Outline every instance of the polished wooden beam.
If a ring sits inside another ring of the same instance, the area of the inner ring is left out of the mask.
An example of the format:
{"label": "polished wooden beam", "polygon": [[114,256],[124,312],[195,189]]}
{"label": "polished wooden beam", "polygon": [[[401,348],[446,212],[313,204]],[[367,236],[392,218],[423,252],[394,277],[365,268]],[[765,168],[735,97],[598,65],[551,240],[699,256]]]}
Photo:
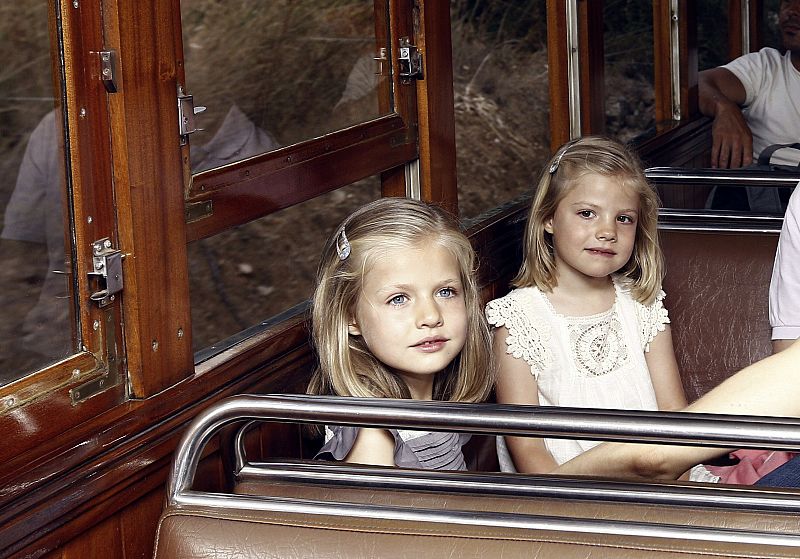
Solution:
{"label": "polished wooden beam", "polygon": [[[653,6],[654,63],[655,83],[656,122],[662,124],[671,120],[687,121],[699,116],[697,91],[698,75],[697,28],[695,3],[690,0],[679,0],[677,13],[673,14],[670,0],[654,0]],[[676,63],[680,69],[678,90],[680,99],[675,98],[672,86],[672,63]],[[673,18],[677,18],[678,34],[677,55],[672,46],[671,34],[674,22]]]}
{"label": "polished wooden beam", "polygon": [[193,367],[183,190],[183,164],[178,132],[177,87],[182,53],[177,52],[174,35],[180,15],[180,0],[158,0],[148,3],[105,0],[103,6],[107,44],[119,53],[119,92],[109,95],[118,225],[121,249],[126,253],[123,305],[125,324],[125,345],[131,396],[142,398],[155,394],[192,374]]}
{"label": "polished wooden beam", "polygon": [[569,56],[566,40],[566,6],[564,1],[547,1],[547,38],[550,99],[550,130],[551,152],[570,139],[570,134],[568,70],[568,60]]}
{"label": "polished wooden beam", "polygon": [[[323,137],[293,145],[224,167],[203,172],[195,175],[186,201],[187,225],[186,239],[190,242],[216,234],[235,226],[267,215],[367,177],[392,169],[415,159],[417,154],[417,143],[403,118],[398,115],[389,115]],[[195,207],[201,207],[200,217],[190,217]],[[389,195],[405,195],[404,190]]]}
{"label": "polished wooden beam", "polygon": [[604,43],[603,0],[578,0],[580,78],[581,86],[581,127],[583,135],[596,134],[601,134],[605,133],[606,109]]}
{"label": "polished wooden beam", "polygon": [[418,1],[420,22],[417,37],[423,58],[424,79],[417,81],[416,86],[418,108],[421,192],[422,199],[435,202],[458,214],[453,77],[451,39],[450,4],[439,0]]}

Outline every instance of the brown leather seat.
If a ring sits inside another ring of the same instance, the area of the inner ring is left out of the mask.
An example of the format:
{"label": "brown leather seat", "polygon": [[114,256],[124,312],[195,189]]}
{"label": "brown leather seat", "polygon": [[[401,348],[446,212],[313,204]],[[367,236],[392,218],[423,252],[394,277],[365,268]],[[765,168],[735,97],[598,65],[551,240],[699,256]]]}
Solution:
{"label": "brown leather seat", "polygon": [[692,401],[707,392],[738,370],[771,354],[771,331],[768,318],[768,292],[778,235],[767,233],[729,233],[682,231],[662,231],[661,236],[666,262],[664,289],[667,294],[665,305],[669,311],[672,324],[673,342],[687,397]]}
{"label": "brown leather seat", "polygon": [[[239,488],[259,493],[255,498],[266,510],[231,507],[184,506],[166,510],[158,526],[156,559],[211,558],[386,557],[537,557],[570,558],[602,557],[615,558],[652,557],[797,557],[800,553],[800,518],[772,513],[644,505],[609,502],[590,502],[568,499],[528,499],[452,494],[433,491],[389,491],[305,485],[297,483],[270,483],[268,487],[252,480]],[[408,510],[419,512],[463,511],[454,520],[403,518]],[[315,512],[280,510],[285,502],[314,503]],[[323,508],[339,502],[348,504],[357,513],[353,515]],[[485,525],[462,523],[465,517],[494,523]],[[754,526],[762,535],[746,536]],[[686,526],[696,527],[694,532],[684,530]],[[644,535],[648,528],[656,529],[649,535]]]}

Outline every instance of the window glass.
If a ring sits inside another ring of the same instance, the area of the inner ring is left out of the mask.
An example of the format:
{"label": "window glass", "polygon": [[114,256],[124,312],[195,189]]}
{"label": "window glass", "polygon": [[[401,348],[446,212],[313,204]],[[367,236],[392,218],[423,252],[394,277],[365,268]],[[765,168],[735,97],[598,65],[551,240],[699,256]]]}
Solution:
{"label": "window glass", "polygon": [[189,244],[189,259],[193,345],[197,351],[268,319],[309,298],[312,294],[316,270],[324,242],[337,226],[352,210],[381,196],[380,181],[377,175],[257,220]]}
{"label": "window glass", "polygon": [[653,2],[638,0],[608,0],[603,4],[606,108],[606,130],[608,134],[622,141],[630,141],[655,125],[653,46]]}
{"label": "window glass", "polygon": [[762,5],[762,28],[761,30],[763,47],[770,47],[782,49],[782,41],[778,23],[779,19],[779,12],[781,0],[763,0]]}
{"label": "window glass", "polygon": [[728,20],[728,0],[708,0],[696,3],[697,22],[698,28],[697,34],[698,40],[698,71],[716,67],[726,63],[729,59]]}
{"label": "window glass", "polygon": [[386,21],[387,17],[376,17],[375,11],[381,3],[374,0],[283,0],[264,2],[245,0],[181,0],[183,36],[187,92],[193,95],[195,105],[207,108],[195,118],[197,126],[203,129],[191,135],[191,165],[194,172],[216,167],[377,117],[387,105],[378,103],[379,83],[389,79],[389,64],[376,59],[387,46],[387,29],[376,29],[376,21]]}
{"label": "window glass", "polygon": [[48,0],[0,4],[0,55],[4,60],[0,88],[0,177],[0,257],[0,306],[3,316],[0,326],[0,384],[4,384],[72,353],[73,316],[69,285],[71,274],[65,254],[65,239],[69,230],[64,209],[64,156],[58,95],[54,95],[49,47]]}
{"label": "window glass", "polygon": [[530,190],[540,168],[550,154],[546,0],[522,2],[495,2],[488,0],[454,0],[451,4],[455,114],[459,200],[461,217],[470,218]]}

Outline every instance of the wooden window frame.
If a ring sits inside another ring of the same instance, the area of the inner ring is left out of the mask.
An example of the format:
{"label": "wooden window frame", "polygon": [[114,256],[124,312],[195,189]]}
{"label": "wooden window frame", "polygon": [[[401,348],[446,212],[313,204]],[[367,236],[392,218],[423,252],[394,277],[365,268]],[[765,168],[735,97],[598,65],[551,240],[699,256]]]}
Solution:
{"label": "wooden window frame", "polygon": [[[0,474],[4,490],[0,500],[0,553],[24,553],[58,548],[75,535],[74,526],[88,526],[163,482],[171,454],[184,425],[211,402],[230,394],[252,391],[294,391],[312,365],[306,323],[301,314],[271,325],[245,342],[196,366],[191,346],[187,267],[187,242],[270,212],[265,206],[235,219],[230,208],[232,192],[256,192],[260,183],[287,189],[304,171],[322,170],[335,159],[355,162],[355,153],[369,148],[376,156],[369,163],[320,180],[306,193],[309,198],[365,176],[381,173],[383,195],[406,195],[405,166],[425,153],[419,164],[421,197],[457,209],[452,109],[452,88],[433,88],[434,81],[452,76],[448,6],[389,0],[393,37],[408,36],[421,48],[426,79],[394,91],[398,112],[251,160],[222,171],[199,174],[199,178],[222,181],[213,191],[216,217],[206,224],[186,224],[185,203],[205,199],[191,191],[185,199],[184,169],[189,155],[180,147],[177,134],[177,83],[183,83],[179,0],[144,0],[134,3],[111,0],[82,0],[78,3],[52,0],[63,29],[71,165],[74,171],[75,252],[81,332],[84,351],[2,389],[0,396],[14,397],[15,406],[0,415],[0,425],[8,432]],[[104,310],[89,303],[90,288],[87,273],[92,263],[91,241],[108,236],[124,254],[124,291]],[[69,391],[109,367],[112,360],[128,374],[115,387],[73,406]],[[98,51],[115,51],[117,93],[107,94],[100,80]],[[221,184],[248,169],[254,176],[250,184]],[[287,196],[281,208],[300,201]],[[300,160],[281,162],[290,155]]]}

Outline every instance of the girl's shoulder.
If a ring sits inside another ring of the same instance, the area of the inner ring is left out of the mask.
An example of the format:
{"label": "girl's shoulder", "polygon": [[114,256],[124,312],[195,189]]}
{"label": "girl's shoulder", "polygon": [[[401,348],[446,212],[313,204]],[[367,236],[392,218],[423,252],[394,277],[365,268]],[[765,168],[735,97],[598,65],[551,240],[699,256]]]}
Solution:
{"label": "girl's shoulder", "polygon": [[488,322],[495,327],[505,327],[508,332],[505,341],[507,353],[518,359],[522,359],[530,365],[532,373],[538,377],[539,372],[548,368],[554,362],[550,346],[553,327],[552,323],[553,315],[543,293],[535,287],[516,288],[506,296],[492,301],[487,305],[486,312]]}
{"label": "girl's shoulder", "polygon": [[507,326],[511,322],[536,315],[547,309],[541,291],[536,287],[522,287],[514,289],[504,296],[490,301],[486,307],[486,313],[489,323],[494,327]]}
{"label": "girl's shoulder", "polygon": [[619,275],[613,274],[612,279],[615,287],[617,298],[625,301],[629,301],[638,307],[648,309],[663,308],[663,301],[666,297],[665,292],[660,287],[653,301],[646,303],[642,303],[634,298],[630,286],[629,281],[625,278]]}
{"label": "girl's shoulder", "polygon": [[648,351],[650,343],[659,332],[663,331],[670,322],[668,312],[663,302],[666,296],[665,292],[660,289],[652,302],[642,303],[634,299],[623,281],[615,276],[615,284],[621,309],[626,309],[634,315],[639,330],[642,350]]}

